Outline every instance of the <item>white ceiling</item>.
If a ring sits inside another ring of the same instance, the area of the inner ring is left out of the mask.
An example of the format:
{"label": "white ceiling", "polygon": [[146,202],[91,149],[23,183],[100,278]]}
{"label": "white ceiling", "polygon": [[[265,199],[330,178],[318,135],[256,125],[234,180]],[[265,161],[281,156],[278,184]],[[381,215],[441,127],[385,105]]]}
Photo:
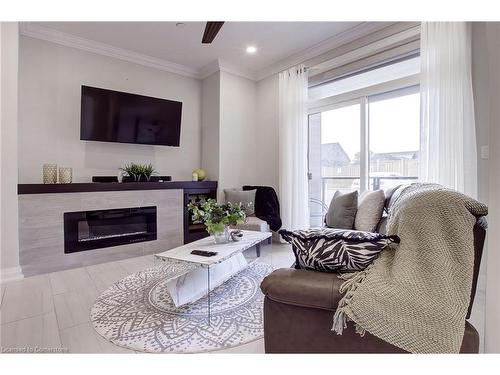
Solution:
{"label": "white ceiling", "polygon": [[[198,71],[217,60],[221,60],[241,69],[256,73],[280,61],[338,35],[361,24],[361,22],[226,22],[211,45],[202,44],[201,40],[205,26],[205,22],[186,22],[183,27],[177,27],[175,22],[36,22],[35,25],[96,42],[102,43],[184,66]],[[254,45],[259,49],[255,55],[248,55],[244,49],[249,45]]]}

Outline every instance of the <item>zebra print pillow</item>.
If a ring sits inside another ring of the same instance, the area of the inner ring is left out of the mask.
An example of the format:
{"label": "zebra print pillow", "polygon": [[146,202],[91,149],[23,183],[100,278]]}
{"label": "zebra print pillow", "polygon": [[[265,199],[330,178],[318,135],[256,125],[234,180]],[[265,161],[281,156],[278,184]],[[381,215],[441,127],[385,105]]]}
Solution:
{"label": "zebra print pillow", "polygon": [[299,230],[291,232],[286,230],[280,230],[279,233],[283,239],[291,244],[296,258],[296,268],[313,270],[327,272],[350,272],[363,270],[376,258],[383,249],[391,243],[400,243],[399,237],[394,235],[389,236],[378,233],[339,229],[325,228],[319,228],[317,229]]}

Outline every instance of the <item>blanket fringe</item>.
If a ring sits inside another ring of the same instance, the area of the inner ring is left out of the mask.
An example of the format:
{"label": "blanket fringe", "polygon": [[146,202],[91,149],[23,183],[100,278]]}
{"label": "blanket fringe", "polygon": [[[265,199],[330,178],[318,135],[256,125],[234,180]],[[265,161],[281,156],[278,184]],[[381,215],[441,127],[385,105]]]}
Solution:
{"label": "blanket fringe", "polygon": [[342,273],[337,276],[340,279],[345,280],[349,280],[349,279],[357,274],[357,272],[351,272],[349,273]]}
{"label": "blanket fringe", "polygon": [[344,329],[347,328],[347,322],[349,318],[348,317],[346,313],[340,309],[337,309],[337,310],[334,315],[333,321],[333,325],[331,330],[337,333],[337,335],[342,335]]}
{"label": "blanket fringe", "polygon": [[[339,292],[344,295],[339,302],[333,318],[333,324],[331,330],[337,333],[337,335],[342,335],[343,330],[347,328],[347,322],[352,321],[352,319],[346,314],[346,308],[354,293],[357,287],[366,277],[368,271],[373,267],[373,263],[364,270],[355,273],[343,274],[339,275],[338,277],[344,280],[339,289]],[[364,329],[356,323],[356,333],[363,337],[365,333]]]}
{"label": "blanket fringe", "polygon": [[362,337],[366,336],[365,335],[366,330],[360,326],[360,325],[356,323],[355,325],[355,329],[356,333],[357,333]]}

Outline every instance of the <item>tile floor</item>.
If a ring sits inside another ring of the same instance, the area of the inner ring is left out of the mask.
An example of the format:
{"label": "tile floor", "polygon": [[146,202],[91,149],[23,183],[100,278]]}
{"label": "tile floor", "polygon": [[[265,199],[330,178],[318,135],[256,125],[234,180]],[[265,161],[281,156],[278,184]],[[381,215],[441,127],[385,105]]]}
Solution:
{"label": "tile floor", "polygon": [[[0,347],[6,348],[15,347],[66,348],[73,353],[135,353],[132,351],[116,346],[104,339],[95,332],[89,320],[90,309],[99,293],[118,280],[132,273],[154,265],[153,255],[145,256],[31,277],[22,280],[1,285],[0,306]],[[279,267],[289,267],[293,261],[293,255],[288,245],[274,244],[270,246],[263,246],[261,260]],[[471,322],[480,333],[482,353],[484,330],[484,271],[481,275],[472,315]],[[212,353],[264,353],[263,338],[256,341],[237,347]],[[244,255],[251,259],[256,258],[254,249],[250,249]]]}
{"label": "tile floor", "polygon": [[[133,353],[135,352],[114,345],[97,334],[90,323],[90,309],[99,294],[113,283],[134,272],[153,266],[155,263],[153,255],[145,256],[36,276],[1,285],[0,320],[0,348],[22,348],[27,347],[50,348],[65,348],[72,353]],[[289,245],[273,244],[262,246],[261,260],[278,267],[289,267],[294,261]],[[263,339],[255,341],[238,347],[218,351],[213,353],[264,353]],[[245,256],[251,259],[255,258],[255,249],[250,249],[245,252]]]}

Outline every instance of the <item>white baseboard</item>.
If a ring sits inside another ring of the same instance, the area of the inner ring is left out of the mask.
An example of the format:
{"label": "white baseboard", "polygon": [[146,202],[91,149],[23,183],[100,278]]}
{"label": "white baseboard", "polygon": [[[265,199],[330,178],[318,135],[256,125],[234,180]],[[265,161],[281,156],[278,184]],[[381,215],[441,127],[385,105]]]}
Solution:
{"label": "white baseboard", "polygon": [[17,267],[13,267],[2,269],[0,269],[0,279],[2,283],[5,283],[17,280],[24,278],[21,267],[19,266],[15,266]]}

